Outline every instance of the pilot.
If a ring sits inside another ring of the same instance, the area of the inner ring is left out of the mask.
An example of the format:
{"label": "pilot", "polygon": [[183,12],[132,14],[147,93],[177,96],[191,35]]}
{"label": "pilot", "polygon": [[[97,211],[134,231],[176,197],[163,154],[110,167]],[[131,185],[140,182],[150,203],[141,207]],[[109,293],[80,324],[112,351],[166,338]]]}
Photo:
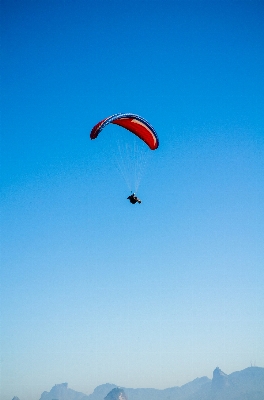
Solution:
{"label": "pilot", "polygon": [[141,201],[142,200],[138,199],[138,198],[135,194],[134,192],[132,195],[131,193],[130,197],[129,195],[127,199],[129,199],[130,203],[134,204],[139,203],[140,205]]}

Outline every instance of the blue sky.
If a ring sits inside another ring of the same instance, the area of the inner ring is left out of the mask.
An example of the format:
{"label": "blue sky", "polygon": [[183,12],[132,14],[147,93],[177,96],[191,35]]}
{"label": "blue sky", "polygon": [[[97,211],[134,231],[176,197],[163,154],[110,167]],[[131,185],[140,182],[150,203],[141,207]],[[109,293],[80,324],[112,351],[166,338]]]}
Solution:
{"label": "blue sky", "polygon": [[[264,367],[264,291],[264,72],[264,9],[262,1],[133,1],[24,1],[2,0],[1,5],[2,55],[1,190],[1,399],[9,400],[16,395],[22,400],[36,400],[56,383],[67,382],[71,388],[90,394],[97,385],[108,382],[127,387],[148,387],[163,388],[183,384],[199,376],[210,376],[217,365],[228,374],[255,364]],[[138,192],[143,204],[132,206],[126,199],[129,191],[113,161],[118,152],[114,138],[119,135],[125,143],[134,140],[118,126],[107,127],[96,141],[90,142],[89,132],[96,122],[116,112],[132,112],[143,116],[155,127],[160,139],[160,148],[151,154]]]}

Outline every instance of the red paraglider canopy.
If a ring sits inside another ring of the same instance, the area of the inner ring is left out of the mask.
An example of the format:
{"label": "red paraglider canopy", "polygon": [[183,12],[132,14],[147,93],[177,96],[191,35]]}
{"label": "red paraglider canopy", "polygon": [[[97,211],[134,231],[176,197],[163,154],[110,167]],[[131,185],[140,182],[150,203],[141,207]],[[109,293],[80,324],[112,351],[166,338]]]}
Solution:
{"label": "red paraglider canopy", "polygon": [[157,149],[159,145],[158,137],[154,129],[146,120],[139,116],[134,114],[124,113],[115,114],[101,121],[94,126],[91,132],[90,137],[91,139],[95,139],[104,128],[104,127],[110,123],[118,125],[130,131],[137,136],[142,140],[149,146],[151,150]]}

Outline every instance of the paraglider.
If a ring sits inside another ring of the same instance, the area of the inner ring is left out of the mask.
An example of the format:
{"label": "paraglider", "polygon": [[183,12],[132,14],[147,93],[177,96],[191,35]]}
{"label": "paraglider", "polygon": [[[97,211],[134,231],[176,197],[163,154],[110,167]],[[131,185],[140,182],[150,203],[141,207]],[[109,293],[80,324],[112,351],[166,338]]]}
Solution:
{"label": "paraglider", "polygon": [[[132,133],[140,139],[152,150],[156,150],[159,145],[159,140],[157,134],[152,126],[143,118],[135,114],[129,113],[119,113],[110,116],[98,122],[92,129],[90,135],[91,140],[96,139],[102,130],[109,124],[113,124],[118,125],[124,128]],[[127,198],[131,204],[141,203],[141,201],[131,190],[131,195]],[[125,174],[121,167],[119,172],[122,172],[123,177],[125,178]],[[123,162],[124,157],[122,152],[120,152],[121,157]],[[138,185],[135,185],[135,189],[137,190]],[[136,169],[134,166],[134,176]],[[122,167],[124,165],[118,165]]]}
{"label": "paraglider", "polygon": [[153,127],[143,118],[135,114],[127,113],[119,113],[111,116],[97,123],[93,128],[90,135],[91,140],[96,139],[100,132],[110,123],[118,125],[130,131],[137,136],[147,144],[151,150],[157,149],[159,145],[158,137]]}

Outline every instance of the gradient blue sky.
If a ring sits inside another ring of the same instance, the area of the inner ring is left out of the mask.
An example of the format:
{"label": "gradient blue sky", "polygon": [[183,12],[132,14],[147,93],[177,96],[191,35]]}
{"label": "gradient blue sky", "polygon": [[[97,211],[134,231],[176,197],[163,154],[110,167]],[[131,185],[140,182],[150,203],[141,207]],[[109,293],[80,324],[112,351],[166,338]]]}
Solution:
{"label": "gradient blue sky", "polygon": [[[11,400],[15,394],[22,400],[38,400],[43,390],[49,390],[55,383],[68,382],[71,388],[90,394],[97,385],[108,382],[127,387],[148,387],[163,388],[183,384],[199,376],[210,376],[217,365],[228,374],[254,364],[264,367],[264,21],[264,1],[82,1],[47,1],[1,0],[2,55],[1,74],[2,141],[1,200],[1,400]],[[89,139],[89,131],[97,121],[117,112],[130,112],[142,115],[155,127],[160,139],[160,148],[152,154],[138,193],[144,203],[133,207],[126,199],[129,191],[112,162],[111,132],[123,132],[119,127],[110,128],[95,141]]]}

